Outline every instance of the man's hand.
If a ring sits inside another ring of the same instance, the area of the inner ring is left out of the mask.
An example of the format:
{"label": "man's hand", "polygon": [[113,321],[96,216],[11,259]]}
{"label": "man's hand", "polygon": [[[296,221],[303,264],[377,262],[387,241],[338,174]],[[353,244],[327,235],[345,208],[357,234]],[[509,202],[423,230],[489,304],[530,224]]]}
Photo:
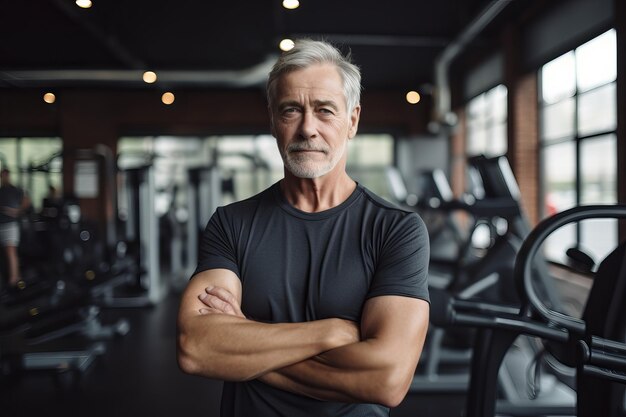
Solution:
{"label": "man's hand", "polygon": [[200,314],[226,314],[244,318],[246,317],[242,312],[238,301],[234,295],[226,289],[218,287],[206,287],[204,293],[199,294],[198,299],[207,306],[199,310]]}
{"label": "man's hand", "polygon": [[[199,310],[200,314],[225,314],[245,318],[247,317],[242,313],[240,304],[237,299],[232,293],[225,289],[220,287],[206,287],[204,292],[197,297],[207,306]],[[352,321],[341,319],[335,319],[336,325],[336,329],[342,336],[342,344],[356,343],[360,341],[360,330],[358,324]]]}

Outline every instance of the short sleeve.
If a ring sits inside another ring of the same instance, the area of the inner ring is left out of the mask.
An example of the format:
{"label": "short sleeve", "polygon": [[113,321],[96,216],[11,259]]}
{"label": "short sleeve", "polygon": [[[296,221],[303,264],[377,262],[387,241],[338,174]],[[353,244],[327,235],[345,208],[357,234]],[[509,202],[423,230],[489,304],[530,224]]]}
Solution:
{"label": "short sleeve", "polygon": [[218,208],[209,221],[203,233],[199,248],[198,265],[193,275],[209,269],[224,268],[232,271],[239,276],[239,269],[237,261],[235,245],[233,238],[232,227],[229,225],[228,218],[223,208]]}
{"label": "short sleeve", "polygon": [[367,298],[384,295],[397,295],[423,299],[429,302],[428,285],[428,269],[430,254],[430,249],[427,229],[421,218],[415,212],[405,215],[391,227],[384,241],[372,283]]}

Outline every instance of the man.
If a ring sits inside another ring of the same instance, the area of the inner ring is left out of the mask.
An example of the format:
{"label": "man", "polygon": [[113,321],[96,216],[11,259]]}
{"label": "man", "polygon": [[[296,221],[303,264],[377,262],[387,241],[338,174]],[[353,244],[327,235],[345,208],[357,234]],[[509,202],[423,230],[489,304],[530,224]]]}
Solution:
{"label": "man", "polygon": [[221,408],[221,416],[389,416],[389,407],[397,406],[408,392],[427,332],[429,308],[426,281],[429,252],[427,230],[418,215],[392,206],[352,180],[346,173],[347,142],[356,135],[360,113],[360,71],[335,48],[324,42],[301,40],[278,60],[270,74],[267,87],[271,128],[284,163],[284,178],[265,191],[249,199],[219,208],[210,220],[202,240],[199,265],[182,297],[178,322],[178,359],[181,369],[187,373],[225,380]]}
{"label": "man", "polygon": [[20,280],[20,272],[18,254],[18,250],[20,238],[20,232],[18,220],[20,215],[29,205],[29,200],[21,189],[11,184],[10,179],[10,172],[7,168],[3,168],[0,172],[0,244],[2,245],[7,266],[8,274],[8,282],[9,288],[16,288]]}

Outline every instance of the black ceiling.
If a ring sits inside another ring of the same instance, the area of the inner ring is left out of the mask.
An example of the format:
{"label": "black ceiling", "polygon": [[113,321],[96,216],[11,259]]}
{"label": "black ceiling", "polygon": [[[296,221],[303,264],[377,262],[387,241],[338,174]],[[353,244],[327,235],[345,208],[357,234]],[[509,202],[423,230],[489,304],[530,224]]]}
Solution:
{"label": "black ceiling", "polygon": [[[0,88],[71,86],[117,86],[133,88],[148,88],[137,75],[147,68],[160,74],[158,82],[171,88],[239,88],[257,86],[278,53],[277,43],[284,37],[296,38],[303,36],[327,39],[350,51],[363,73],[363,82],[366,89],[407,89],[433,83],[434,62],[448,44],[452,42],[494,2],[487,0],[301,0],[298,10],[286,10],[281,5],[282,0],[217,1],[201,0],[93,0],[93,8],[79,9],[72,0],[0,0]],[[508,3],[506,12],[490,23],[491,28],[532,1],[526,0],[501,1]],[[489,31],[482,31],[474,45],[489,41]]]}

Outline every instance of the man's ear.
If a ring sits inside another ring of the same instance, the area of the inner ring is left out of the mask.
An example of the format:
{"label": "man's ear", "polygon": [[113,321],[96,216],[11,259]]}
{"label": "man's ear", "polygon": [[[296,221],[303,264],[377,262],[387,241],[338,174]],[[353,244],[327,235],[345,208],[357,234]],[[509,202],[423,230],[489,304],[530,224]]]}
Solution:
{"label": "man's ear", "polygon": [[360,118],[361,107],[362,106],[358,105],[353,109],[351,116],[350,114],[350,125],[348,134],[348,138],[351,139],[355,136],[358,130],[358,126]]}

